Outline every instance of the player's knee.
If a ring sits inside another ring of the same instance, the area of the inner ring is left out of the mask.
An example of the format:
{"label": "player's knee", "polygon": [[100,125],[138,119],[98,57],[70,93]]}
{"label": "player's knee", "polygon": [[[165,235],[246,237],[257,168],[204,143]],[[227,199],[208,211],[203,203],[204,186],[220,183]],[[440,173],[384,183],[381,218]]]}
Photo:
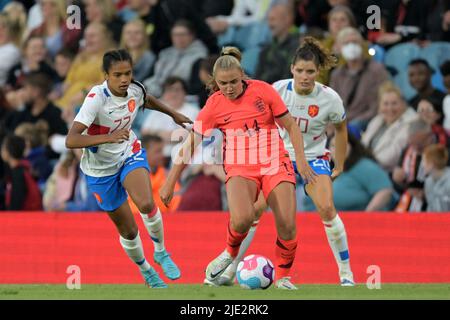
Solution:
{"label": "player's knee", "polygon": [[121,236],[125,239],[130,240],[132,240],[136,238],[138,234],[138,230],[137,226],[131,226],[133,227],[122,228],[124,229],[120,231]]}
{"label": "player's knee", "polygon": [[325,202],[327,203],[322,203],[317,205],[317,209],[319,213],[322,217],[329,217],[331,220],[331,218],[334,214],[335,210],[334,205],[330,202]]}
{"label": "player's knee", "polygon": [[146,199],[140,201],[136,204],[140,212],[146,214],[152,212],[155,206],[154,201],[150,199]]}
{"label": "player's knee", "polygon": [[254,218],[249,216],[250,217],[242,217],[238,220],[234,220],[231,224],[234,230],[241,233],[247,232],[250,228],[254,221]]}

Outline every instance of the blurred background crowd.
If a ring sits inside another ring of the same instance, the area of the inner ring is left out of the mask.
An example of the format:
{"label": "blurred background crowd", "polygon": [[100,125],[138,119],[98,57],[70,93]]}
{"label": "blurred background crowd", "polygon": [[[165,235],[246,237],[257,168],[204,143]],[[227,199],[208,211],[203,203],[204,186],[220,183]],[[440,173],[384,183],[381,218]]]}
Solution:
{"label": "blurred background crowd", "polygon": [[[65,136],[89,89],[105,80],[101,68],[103,53],[114,48],[127,48],[134,59],[134,78],[143,83],[149,92],[170,106],[194,120],[208,97],[206,84],[220,48],[226,45],[236,45],[243,53],[242,66],[249,77],[271,82],[290,77],[291,58],[303,37],[313,35],[338,58],[338,67],[321,73],[319,81],[336,90],[342,98],[347,111],[349,134],[348,153],[344,172],[333,184],[336,208],[341,211],[450,212],[449,135],[450,131],[450,1],[446,0],[191,0],[33,0],[18,1],[0,0],[0,138],[1,142],[0,179],[0,210],[99,211],[95,200],[87,189],[85,178],[79,168],[81,150],[65,150]],[[220,132],[205,140],[180,180],[170,208],[165,208],[159,200],[158,190],[165,179],[172,155],[187,132],[176,125],[165,115],[147,110],[139,115],[133,126],[147,151],[156,203],[165,212],[211,210],[227,210],[223,168],[220,163],[222,138]],[[299,211],[315,210],[300,185],[297,191]],[[80,29],[71,27],[77,16],[68,16],[67,7],[73,4],[81,9]],[[366,8],[377,4],[380,15],[371,20]],[[330,133],[330,151],[335,147]],[[370,28],[375,21],[379,28]]]}

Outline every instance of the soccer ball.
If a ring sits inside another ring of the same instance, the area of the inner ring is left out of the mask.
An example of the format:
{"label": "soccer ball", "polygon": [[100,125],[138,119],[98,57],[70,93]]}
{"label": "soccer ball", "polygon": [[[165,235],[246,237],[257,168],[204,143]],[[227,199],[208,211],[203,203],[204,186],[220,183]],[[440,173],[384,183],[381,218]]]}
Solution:
{"label": "soccer ball", "polygon": [[272,283],[274,279],[274,267],[271,261],[265,257],[261,255],[254,254],[246,257],[238,264],[237,271],[237,279],[240,286],[246,289],[265,289],[269,288]]}

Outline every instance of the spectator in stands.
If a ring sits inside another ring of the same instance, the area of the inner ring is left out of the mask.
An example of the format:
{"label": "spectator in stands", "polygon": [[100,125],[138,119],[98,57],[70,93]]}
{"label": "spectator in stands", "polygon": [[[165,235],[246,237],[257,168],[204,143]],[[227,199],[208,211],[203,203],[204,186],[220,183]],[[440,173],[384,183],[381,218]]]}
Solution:
{"label": "spectator in stands", "polygon": [[31,172],[33,177],[38,183],[40,190],[44,190],[45,184],[48,178],[54,169],[49,160],[46,148],[48,144],[48,124],[41,120],[34,124],[27,122],[21,124],[14,130],[14,134],[24,139],[26,147],[24,152],[25,158],[31,165]]}
{"label": "spectator in stands", "polygon": [[20,47],[24,38],[26,27],[27,13],[25,8],[23,4],[17,1],[12,1],[6,5],[3,12],[7,14],[11,23],[12,23],[14,32],[13,33],[13,42],[19,47]]}
{"label": "spectator in stands", "polygon": [[295,23],[296,25],[307,29],[308,33],[313,29],[327,30],[328,24],[327,16],[331,8],[327,0],[318,0],[314,1],[295,1],[295,12],[296,16]]}
{"label": "spectator in stands", "polygon": [[6,82],[9,70],[20,61],[20,50],[12,40],[13,32],[13,25],[6,14],[2,12],[0,15],[0,73],[0,86],[4,86]]}
{"label": "spectator in stands", "polygon": [[448,138],[446,133],[442,125],[443,121],[443,117],[442,104],[440,104],[440,101],[433,98],[427,98],[420,100],[417,111],[420,118],[430,126],[432,130],[434,137],[434,141],[445,146],[447,145]]}
{"label": "spectator in stands", "polygon": [[1,156],[3,160],[8,166],[8,171],[6,181],[6,191],[5,200],[6,210],[31,211],[42,210],[42,203],[41,196],[38,185],[31,175],[30,164],[24,159],[25,143],[23,138],[13,135],[9,135],[3,141],[1,149]]}
{"label": "spectator in stands", "polygon": [[31,36],[24,41],[22,52],[23,50],[22,61],[11,68],[9,72],[6,85],[8,89],[13,90],[19,89],[23,87],[26,75],[32,72],[39,72],[47,74],[52,80],[56,80],[57,76],[56,72],[46,61],[47,52],[44,38],[39,36]]}
{"label": "spectator in stands", "polygon": [[440,66],[440,70],[442,75],[444,79],[444,84],[447,90],[447,94],[444,99],[443,104],[443,115],[444,119],[443,122],[443,126],[446,131],[448,136],[450,136],[450,60],[449,59]]}
{"label": "spectator in stands", "polygon": [[67,125],[61,117],[61,110],[48,99],[48,95],[51,89],[51,81],[46,74],[38,73],[32,73],[26,77],[24,90],[25,104],[24,110],[14,112],[5,120],[5,124],[9,131],[13,131],[20,124],[26,122],[36,123],[39,120],[44,120],[47,124],[49,128],[49,134],[50,136],[56,133],[67,135]]}
{"label": "spectator in stands", "polygon": [[393,169],[392,178],[395,188],[401,195],[399,202],[395,210],[398,212],[406,212],[411,211],[415,212],[424,210],[426,206],[423,195],[423,190],[425,178],[425,174],[422,161],[422,155],[423,151],[426,146],[434,143],[434,137],[430,125],[419,118],[409,124],[408,131],[408,143],[403,152],[396,167]]}
{"label": "spectator in stands", "polygon": [[72,108],[80,104],[91,87],[104,81],[104,76],[101,67],[104,53],[113,47],[111,35],[106,26],[100,23],[92,22],[85,28],[84,35],[85,45],[81,52],[78,53],[69,70],[63,86],[63,96],[55,102],[62,108]]}
{"label": "spectator in stands", "polygon": [[383,19],[381,32],[377,32],[375,36],[371,37],[370,40],[385,47],[389,47],[401,42],[405,42],[413,40],[421,41],[425,39],[426,19],[427,7],[425,1],[421,0],[380,0],[377,4],[379,5]]}
{"label": "spectator in stands", "polygon": [[428,13],[426,21],[427,39],[433,41],[450,41],[450,2],[447,0],[433,0],[427,1],[428,7]]}
{"label": "spectator in stands", "polygon": [[201,109],[205,105],[210,93],[209,89],[207,87],[210,81],[213,69],[214,64],[219,56],[215,54],[213,54],[201,60],[199,64],[198,78],[201,80],[196,91],[195,91],[198,96],[199,102],[199,106]]}
{"label": "spectator in stands", "polygon": [[271,43],[265,45],[260,53],[258,64],[255,75],[255,78],[271,83],[291,76],[290,68],[291,62],[291,58],[299,45],[299,36],[294,27],[294,16],[292,11],[292,7],[288,4],[276,4],[270,10],[268,16],[268,22],[272,37]]}
{"label": "spectator in stands", "polygon": [[116,15],[116,8],[112,0],[83,0],[86,15],[87,23],[95,22],[104,24],[111,33],[114,41],[119,44],[121,39],[122,30],[124,23],[120,17]]}
{"label": "spectator in stands", "polygon": [[57,165],[53,174],[49,179],[49,183],[44,193],[44,205],[46,210],[53,211],[77,212],[94,211],[101,211],[92,192],[89,191],[87,186],[86,177],[81,170],[79,166],[82,152],[81,149],[69,151],[61,160]]}
{"label": "spectator in stands", "polygon": [[191,164],[184,170],[181,177],[182,191],[182,197],[177,211],[227,211],[228,209],[225,185],[226,178],[222,163],[222,133],[218,130],[214,130],[209,138],[203,140],[201,148],[197,148],[191,160]]}
{"label": "spectator in stands", "polygon": [[223,0],[219,1],[215,0],[204,0],[202,1],[195,1],[197,7],[201,13],[202,17],[205,19],[209,17],[222,16],[226,16],[230,15],[234,6],[234,0]]}
{"label": "spectator in stands", "polygon": [[[147,33],[150,37],[153,52],[158,55],[161,50],[171,46],[171,31],[175,23],[179,20],[190,20],[200,39],[206,46],[211,53],[218,52],[217,39],[206,23],[201,13],[193,3],[195,1],[177,0],[129,0],[128,8],[135,12],[145,23]],[[129,15],[129,20],[134,15]]]}
{"label": "spectator in stands", "polygon": [[[341,6],[337,5],[331,10],[328,15],[328,34],[322,42],[323,47],[328,50],[339,58],[339,50],[336,44],[336,39],[339,32],[346,27],[356,27],[356,20],[351,10],[346,6]],[[328,85],[331,70],[323,70],[319,75],[318,82]],[[344,64],[344,59],[338,60],[338,65]]]}
{"label": "spectator in stands", "polygon": [[[147,159],[150,169],[150,175],[153,195],[155,203],[162,213],[171,212],[175,212],[177,209],[182,196],[179,195],[180,187],[179,183],[176,184],[175,189],[175,195],[172,199],[168,208],[162,202],[159,196],[159,191],[166,179],[167,173],[164,164],[164,155],[163,151],[165,143],[161,137],[154,135],[144,135],[141,139],[142,147],[146,149],[147,153]],[[139,214],[139,210],[129,196],[128,200],[134,214]]]}
{"label": "spectator in stands", "polygon": [[[353,134],[348,134],[347,154],[344,167],[344,171],[337,179],[333,181],[333,188],[334,202],[337,210],[344,211],[383,211],[391,209],[391,205],[393,193],[393,187],[388,174],[380,166],[375,160],[369,150],[364,147],[358,139],[353,136]],[[314,206],[310,198],[306,198],[305,203],[307,210],[313,210]],[[335,140],[334,136],[330,142],[330,150],[333,157],[335,153]]]}
{"label": "spectator in stands", "polygon": [[384,66],[366,57],[363,52],[364,42],[363,38],[357,29],[350,27],[346,27],[340,31],[336,39],[336,43],[345,64],[337,68],[332,72],[330,80],[330,85],[341,97],[346,108],[348,121],[360,130],[364,131],[368,123],[377,114],[377,99],[376,94],[381,84],[387,80],[389,76]]}
{"label": "spectator in stands", "polygon": [[407,106],[402,96],[400,89],[390,82],[386,82],[380,86],[378,97],[379,105],[378,114],[370,121],[366,130],[362,136],[362,141],[363,145],[370,149],[375,158],[386,171],[391,172],[397,164],[400,158],[402,150],[406,147],[408,140],[408,127],[410,122],[418,118],[417,113],[411,108]]}
{"label": "spectator in stands", "polygon": [[149,39],[145,31],[145,23],[141,20],[137,19],[127,22],[123,29],[120,45],[121,47],[126,49],[130,54],[133,60],[133,78],[138,81],[142,82],[149,76],[155,62],[156,58],[155,54],[150,50]]}
{"label": "spectator in stands", "polygon": [[445,95],[445,94],[432,86],[431,78],[432,74],[432,69],[426,60],[421,58],[412,60],[409,64],[408,71],[409,82],[412,87],[417,91],[417,94],[409,101],[409,105],[416,111],[418,104],[421,99],[430,97],[434,99],[439,100],[441,105]]}
{"label": "spectator in stands", "polygon": [[62,96],[64,83],[73,61],[75,57],[75,55],[71,50],[67,49],[62,49],[55,57],[54,65],[54,69],[56,73],[56,79],[53,85],[53,89],[49,97],[50,100],[56,100]]}
{"label": "spectator in stands", "polygon": [[434,144],[425,148],[424,153],[424,169],[426,174],[428,175],[425,181],[425,196],[427,204],[427,212],[450,212],[450,168],[445,166],[448,162],[449,158],[448,152],[446,148],[438,144]]}
{"label": "spectator in stands", "polygon": [[31,35],[36,36],[41,36],[45,38],[47,50],[52,59],[62,48],[69,48],[75,52],[78,48],[78,43],[81,36],[81,29],[68,29],[66,22],[66,13],[67,7],[65,1],[55,0],[41,0],[40,3],[42,11],[43,21],[41,25],[31,31]]}
{"label": "spectator in stands", "polygon": [[43,206],[46,211],[59,211],[64,207],[64,203],[69,200],[73,192],[73,187],[75,183],[78,171],[79,163],[76,161],[75,150],[69,150],[60,156],[61,157],[57,163],[51,175],[47,181],[43,196]]}
{"label": "spectator in stands", "polygon": [[[143,134],[149,134],[156,135],[162,138],[165,144],[164,154],[166,157],[170,157],[174,151],[171,150],[178,144],[178,140],[173,142],[174,138],[178,139],[183,138],[188,134],[187,130],[180,127],[169,119],[167,115],[160,112],[151,112],[144,121],[141,130]],[[195,120],[199,112],[199,108],[191,104],[186,102],[186,98],[187,86],[184,80],[178,77],[168,77],[163,85],[163,93],[161,100],[169,106],[173,108],[180,113],[186,116],[193,121]]]}
{"label": "spectator in stands", "polygon": [[206,21],[214,33],[219,34],[226,32],[229,27],[236,27],[248,25],[257,22],[259,22],[266,18],[266,16],[269,10],[271,1],[236,0],[230,16],[222,16],[210,17],[206,19]]}
{"label": "spectator in stands", "polygon": [[181,78],[187,82],[192,78],[193,66],[197,61],[207,56],[208,50],[201,41],[197,39],[193,25],[189,20],[179,20],[174,25],[171,32],[172,42],[172,46],[161,51],[156,62],[153,76],[143,82],[151,94],[157,96],[161,96],[162,86],[165,80],[171,76],[176,76]]}

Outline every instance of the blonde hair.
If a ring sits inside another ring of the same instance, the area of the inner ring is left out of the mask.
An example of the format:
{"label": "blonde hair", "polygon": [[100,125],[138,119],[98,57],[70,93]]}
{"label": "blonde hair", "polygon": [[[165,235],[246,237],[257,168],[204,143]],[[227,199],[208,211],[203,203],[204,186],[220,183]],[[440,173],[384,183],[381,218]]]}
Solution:
{"label": "blonde hair", "polygon": [[440,170],[444,169],[447,165],[449,155],[446,147],[442,145],[438,144],[434,144],[426,147],[423,152],[423,157],[427,159],[430,162],[439,170]]}
{"label": "blonde hair", "polygon": [[240,62],[242,58],[242,54],[238,48],[228,46],[230,47],[223,47],[219,57],[214,64],[212,72],[212,76],[208,84],[208,87],[211,92],[215,92],[219,90],[219,89],[215,80],[216,76],[218,70],[228,70],[236,68],[242,72],[244,72]]}
{"label": "blonde hair", "polygon": [[378,92],[378,101],[380,102],[382,97],[386,94],[389,93],[395,93],[403,102],[403,98],[401,90],[391,81],[388,80],[388,81],[383,82],[380,86]]}
{"label": "blonde hair", "polygon": [[[65,21],[67,15],[66,11],[67,9],[67,5],[66,0],[47,0],[49,1],[56,5],[58,17],[60,21],[61,22]],[[45,20],[44,23],[45,25]]]}
{"label": "blonde hair", "polygon": [[46,146],[48,142],[49,127],[47,122],[44,120],[38,120],[35,124],[27,122],[23,123],[16,127],[14,134],[23,138],[26,142],[29,147],[32,148],[43,146]]}
{"label": "blonde hair", "polygon": [[344,40],[343,39],[350,35],[356,35],[362,43],[364,40],[361,34],[356,28],[352,27],[345,27],[339,31],[336,37],[336,42],[340,43]]}
{"label": "blonde hair", "polygon": [[22,3],[16,1],[12,1],[4,7],[3,11],[8,17],[11,24],[11,28],[12,32],[11,31],[10,37],[15,44],[19,47],[21,45],[25,31],[27,22],[27,14],[25,8]]}
{"label": "blonde hair", "polygon": [[116,8],[112,0],[95,0],[96,4],[100,7],[102,8],[102,17],[103,17],[102,21],[103,23],[107,23],[113,20],[113,19],[116,14]]}
{"label": "blonde hair", "polygon": [[144,52],[150,48],[150,45],[149,38],[146,33],[146,26],[143,20],[142,20],[138,18],[128,22],[123,26],[122,31],[120,43],[120,48],[123,48],[129,51],[131,49],[127,47],[125,42],[125,29],[130,25],[136,25],[144,35],[143,40],[143,42],[140,47],[137,54],[132,54],[133,61],[138,61],[141,56],[142,56]]}

